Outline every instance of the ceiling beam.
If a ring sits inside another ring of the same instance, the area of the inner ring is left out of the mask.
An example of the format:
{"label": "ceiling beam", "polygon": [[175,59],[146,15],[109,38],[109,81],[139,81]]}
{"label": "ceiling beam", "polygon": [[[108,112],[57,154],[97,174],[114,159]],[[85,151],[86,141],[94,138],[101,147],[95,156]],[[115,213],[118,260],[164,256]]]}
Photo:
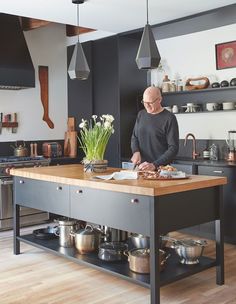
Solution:
{"label": "ceiling beam", "polygon": [[75,36],[90,32],[96,31],[95,29],[87,28],[79,26],[67,25],[66,26],[66,34],[68,37]]}
{"label": "ceiling beam", "polygon": [[39,28],[40,27],[42,27],[47,25],[52,22],[49,21],[43,20],[42,20],[31,18],[24,17],[20,17],[21,24],[23,31],[27,31]]}

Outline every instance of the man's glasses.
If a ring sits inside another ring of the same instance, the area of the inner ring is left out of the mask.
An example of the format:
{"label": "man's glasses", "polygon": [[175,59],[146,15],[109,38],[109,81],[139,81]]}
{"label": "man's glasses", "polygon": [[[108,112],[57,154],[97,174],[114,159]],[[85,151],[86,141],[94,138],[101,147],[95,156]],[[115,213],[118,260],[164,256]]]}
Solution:
{"label": "man's glasses", "polygon": [[157,103],[155,102],[161,98],[159,97],[158,97],[152,102],[146,102],[143,100],[141,100],[141,103],[144,105],[151,105],[155,103]]}

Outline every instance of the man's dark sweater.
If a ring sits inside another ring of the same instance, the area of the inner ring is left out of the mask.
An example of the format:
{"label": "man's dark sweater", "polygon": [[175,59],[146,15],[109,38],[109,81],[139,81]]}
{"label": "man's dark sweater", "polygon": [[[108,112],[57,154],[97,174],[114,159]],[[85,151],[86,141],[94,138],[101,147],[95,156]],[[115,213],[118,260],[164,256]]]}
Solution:
{"label": "man's dark sweater", "polygon": [[142,162],[146,161],[153,163],[158,166],[159,165],[166,165],[170,163],[174,158],[178,152],[179,144],[179,135],[178,124],[175,115],[171,113],[165,109],[161,112],[157,114],[153,114],[147,113],[145,109],[139,112],[137,117],[132,136],[131,141],[131,148],[133,153],[139,151],[141,154]]}

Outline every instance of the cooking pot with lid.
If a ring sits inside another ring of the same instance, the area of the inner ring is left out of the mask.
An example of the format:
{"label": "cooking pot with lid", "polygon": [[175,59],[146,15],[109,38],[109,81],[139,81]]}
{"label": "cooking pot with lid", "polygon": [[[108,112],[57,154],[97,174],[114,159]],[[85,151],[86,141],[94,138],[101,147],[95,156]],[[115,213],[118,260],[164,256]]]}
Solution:
{"label": "cooking pot with lid", "polygon": [[71,232],[77,229],[78,221],[70,219],[62,218],[63,219],[55,220],[58,224],[58,229],[55,233],[55,235],[59,236],[59,242],[60,246],[65,247],[73,247],[74,245],[74,240],[72,236],[71,237]]}
{"label": "cooking pot with lid", "polygon": [[78,250],[80,254],[86,254],[97,250],[99,246],[102,235],[102,232],[92,226],[87,224],[85,228],[83,229],[78,230],[74,232],[72,230],[71,235],[75,240],[75,246],[77,250]]}
{"label": "cooking pot with lid", "polygon": [[20,143],[19,145],[17,140],[15,143],[15,146],[11,146],[13,145],[10,146],[14,149],[14,156],[21,157],[29,156],[28,155],[28,150],[25,145],[25,143],[23,140],[21,144]]}
{"label": "cooking pot with lid", "polygon": [[[137,249],[133,249],[127,252],[123,253],[128,256],[129,266],[130,270],[134,271],[135,272],[145,274],[149,274],[150,272],[150,250],[146,248],[141,248]],[[166,251],[159,249],[159,263],[160,271],[164,270],[165,264],[167,259],[169,258],[170,254],[166,255]]]}
{"label": "cooking pot with lid", "polygon": [[123,253],[128,250],[128,246],[126,243],[118,242],[106,242],[99,245],[99,251],[98,255],[99,259],[106,261],[112,261],[110,262],[116,261],[120,261],[127,260],[127,256]]}

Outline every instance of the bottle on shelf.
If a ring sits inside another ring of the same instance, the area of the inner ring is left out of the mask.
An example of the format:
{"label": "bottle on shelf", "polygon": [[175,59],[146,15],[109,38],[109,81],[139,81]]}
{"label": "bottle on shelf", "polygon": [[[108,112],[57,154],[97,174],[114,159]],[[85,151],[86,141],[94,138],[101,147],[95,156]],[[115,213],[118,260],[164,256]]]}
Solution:
{"label": "bottle on shelf", "polygon": [[182,79],[178,79],[177,84],[177,91],[183,91],[183,87],[184,87]]}
{"label": "bottle on shelf", "polygon": [[169,80],[168,75],[165,75],[162,83],[162,91],[163,93],[171,91],[170,90],[170,78]]}
{"label": "bottle on shelf", "polygon": [[176,90],[176,84],[175,80],[174,80],[170,82],[169,87],[169,91],[171,92],[175,92]]}

